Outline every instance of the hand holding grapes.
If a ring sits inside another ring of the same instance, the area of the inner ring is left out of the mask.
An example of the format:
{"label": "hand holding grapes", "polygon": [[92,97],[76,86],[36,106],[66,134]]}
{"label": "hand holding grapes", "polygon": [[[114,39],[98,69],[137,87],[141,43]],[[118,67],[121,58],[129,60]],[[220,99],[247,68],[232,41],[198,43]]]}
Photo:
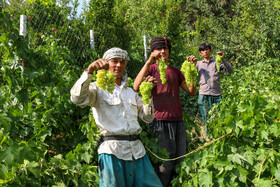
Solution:
{"label": "hand holding grapes", "polygon": [[187,58],[188,61],[196,65],[198,59],[193,55],[189,56]]}
{"label": "hand holding grapes", "polygon": [[101,69],[105,69],[105,70],[109,69],[109,64],[105,59],[101,58],[102,59],[99,59],[91,63],[88,67],[87,71],[92,74],[94,70]]}
{"label": "hand holding grapes", "polygon": [[116,78],[112,72],[108,71],[109,67],[109,63],[104,59],[98,59],[89,65],[88,70],[89,73],[92,73],[93,71],[98,69],[97,76],[96,74],[97,79],[96,82],[98,87],[104,90],[108,89],[107,90],[108,92],[112,94],[115,87],[115,84]]}
{"label": "hand holding grapes", "polygon": [[222,63],[224,56],[224,52],[217,52],[216,61],[217,71],[220,72],[220,64]]}
{"label": "hand holding grapes", "polygon": [[223,60],[224,58],[224,52],[217,52],[217,55],[220,55]]}
{"label": "hand holding grapes", "polygon": [[153,86],[153,87],[157,85],[156,77],[155,79],[153,76],[147,75],[149,76],[145,77],[143,81],[150,82]]}
{"label": "hand holding grapes", "polygon": [[150,56],[147,62],[151,65],[152,64],[161,58],[161,56],[160,52],[156,51],[153,51]]}
{"label": "hand holding grapes", "polygon": [[190,86],[191,84],[192,79],[193,81],[193,85],[196,86],[196,82],[198,74],[196,67],[196,64],[198,59],[193,55],[189,56],[188,56],[186,61],[182,64],[181,70],[185,77],[186,82],[187,86]]}
{"label": "hand holding grapes", "polygon": [[149,102],[149,100],[151,96],[151,91],[153,87],[157,84],[157,82],[155,78],[151,76],[147,76],[147,77],[143,79],[143,81],[140,86],[140,92],[142,96],[142,100],[144,105],[148,104]]}

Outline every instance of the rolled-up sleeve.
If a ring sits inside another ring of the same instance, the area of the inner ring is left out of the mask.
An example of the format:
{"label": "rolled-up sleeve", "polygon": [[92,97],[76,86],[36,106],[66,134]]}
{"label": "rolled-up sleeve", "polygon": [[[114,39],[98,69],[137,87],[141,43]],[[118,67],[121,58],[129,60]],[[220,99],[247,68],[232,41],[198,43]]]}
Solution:
{"label": "rolled-up sleeve", "polygon": [[231,73],[233,72],[233,68],[231,64],[232,63],[230,63],[224,59],[222,65],[221,63],[221,67],[222,71],[226,72]]}
{"label": "rolled-up sleeve", "polygon": [[149,103],[145,105],[144,105],[140,96],[137,96],[138,113],[139,118],[145,122],[146,123],[151,123],[154,119],[154,108],[153,101],[150,97]]}
{"label": "rolled-up sleeve", "polygon": [[91,84],[92,76],[93,75],[86,73],[88,72],[84,72],[81,77],[77,81],[71,89],[70,93],[71,95],[71,97],[70,98],[73,103],[82,108],[86,107],[87,106],[92,106],[95,104],[96,100],[97,89],[95,85],[92,82]]}

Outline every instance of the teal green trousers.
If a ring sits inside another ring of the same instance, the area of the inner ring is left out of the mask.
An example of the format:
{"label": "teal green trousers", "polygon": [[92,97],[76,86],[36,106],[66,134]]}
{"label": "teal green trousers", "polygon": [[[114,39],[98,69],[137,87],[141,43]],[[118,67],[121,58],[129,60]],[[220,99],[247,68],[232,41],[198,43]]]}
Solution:
{"label": "teal green trousers", "polygon": [[[199,94],[198,103],[200,110],[200,111],[203,121],[204,125],[206,123],[209,110],[210,110],[213,103],[219,103],[221,101],[222,97],[223,96],[219,96],[205,95]],[[208,135],[208,129],[209,128],[205,127],[206,128],[206,132]]]}
{"label": "teal green trousers", "polygon": [[108,154],[100,154],[99,157],[99,169],[98,167],[100,177],[99,184],[100,187],[163,187],[158,177],[155,172],[153,167],[147,155],[139,159],[131,161],[127,161],[119,159],[116,156]]}

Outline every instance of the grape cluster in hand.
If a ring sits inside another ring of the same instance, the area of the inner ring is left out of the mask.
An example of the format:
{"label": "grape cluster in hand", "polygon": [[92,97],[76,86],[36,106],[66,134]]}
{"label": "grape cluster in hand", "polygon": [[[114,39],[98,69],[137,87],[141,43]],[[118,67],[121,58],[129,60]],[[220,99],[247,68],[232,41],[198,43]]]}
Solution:
{"label": "grape cluster in hand", "polygon": [[115,88],[116,77],[115,77],[113,72],[109,71],[108,70],[106,76],[107,74],[107,88],[108,92],[112,94]]}
{"label": "grape cluster in hand", "polygon": [[113,72],[107,70],[101,69],[103,70],[98,70],[96,77],[97,75],[97,86],[102,89],[105,90],[107,89],[108,92],[112,94],[115,87],[115,85],[116,77],[115,77]]}
{"label": "grape cluster in hand", "polygon": [[160,72],[160,78],[162,82],[162,84],[165,84],[166,82],[166,70],[168,66],[166,65],[165,60],[161,60],[163,59],[159,60],[158,65],[158,69]]}
{"label": "grape cluster in hand", "polygon": [[217,71],[220,72],[220,65],[222,62],[222,57],[219,55],[217,55],[216,58],[216,63]]}
{"label": "grape cluster in hand", "polygon": [[142,96],[142,100],[144,104],[145,105],[149,103],[149,100],[151,95],[151,91],[153,87],[152,83],[148,82],[145,82],[145,81],[141,83],[140,88],[140,92]]}
{"label": "grape cluster in hand", "polygon": [[186,60],[182,65],[181,70],[182,73],[184,74],[187,85],[188,86],[190,86],[191,82],[191,79],[193,79],[193,85],[196,86],[196,82],[198,74],[195,64],[192,63]]}

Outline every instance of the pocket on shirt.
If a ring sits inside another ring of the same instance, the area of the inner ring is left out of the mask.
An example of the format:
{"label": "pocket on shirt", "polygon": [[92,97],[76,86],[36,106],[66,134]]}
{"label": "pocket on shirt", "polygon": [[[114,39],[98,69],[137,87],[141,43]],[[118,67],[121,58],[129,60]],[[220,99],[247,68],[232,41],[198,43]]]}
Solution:
{"label": "pocket on shirt", "polygon": [[110,105],[120,105],[121,103],[121,102],[120,98],[116,97],[105,97],[103,98],[106,103]]}
{"label": "pocket on shirt", "polygon": [[134,116],[138,116],[138,113],[137,104],[135,100],[128,100],[128,102],[130,105],[131,111]]}

